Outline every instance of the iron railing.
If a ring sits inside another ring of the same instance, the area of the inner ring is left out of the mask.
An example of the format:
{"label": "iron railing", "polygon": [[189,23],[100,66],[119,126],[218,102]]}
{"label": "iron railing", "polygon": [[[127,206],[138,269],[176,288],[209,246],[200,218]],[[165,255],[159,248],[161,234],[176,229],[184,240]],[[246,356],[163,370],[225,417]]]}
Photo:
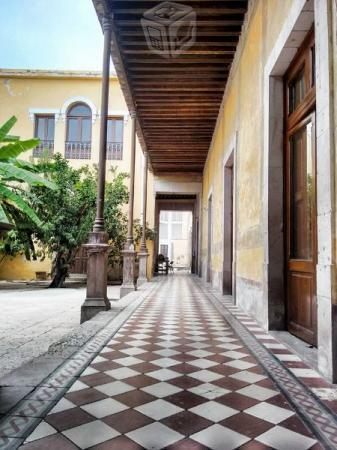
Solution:
{"label": "iron railing", "polygon": [[54,140],[40,140],[40,142],[33,150],[33,157],[50,156],[53,154],[54,150]]}
{"label": "iron railing", "polygon": [[123,143],[121,142],[108,142],[107,144],[107,148],[106,159],[109,160],[122,160],[123,158]]}
{"label": "iron railing", "polygon": [[91,157],[91,142],[68,141],[67,141],[65,143],[65,158],[70,159],[90,159]]}

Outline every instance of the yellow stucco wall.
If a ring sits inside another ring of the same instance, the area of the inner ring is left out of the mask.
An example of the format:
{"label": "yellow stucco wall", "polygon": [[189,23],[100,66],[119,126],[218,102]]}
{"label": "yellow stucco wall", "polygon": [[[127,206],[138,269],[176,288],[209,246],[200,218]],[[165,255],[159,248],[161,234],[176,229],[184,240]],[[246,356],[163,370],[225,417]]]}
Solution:
{"label": "yellow stucco wall", "polygon": [[223,107],[219,114],[218,123],[204,171],[203,191],[202,259],[204,268],[207,260],[208,222],[207,217],[208,197],[212,193],[212,238],[213,242],[212,249],[211,269],[215,273],[222,273],[223,258],[223,161],[236,144],[236,256],[236,275],[258,283],[262,283],[264,256],[262,230],[262,161],[263,139],[263,95],[262,86],[264,65],[272,48],[289,13],[293,0],[257,0],[251,15],[241,53],[226,92]]}
{"label": "yellow stucco wall", "polygon": [[[18,135],[23,139],[28,139],[34,136],[34,123],[29,114],[29,109],[51,109],[60,110],[71,99],[81,97],[94,105],[98,112],[100,111],[101,79],[96,75],[73,74],[69,75],[61,72],[53,73],[21,71],[10,71],[0,70],[0,124],[4,123],[10,116],[15,115],[18,121],[11,133]],[[50,261],[38,262],[26,261],[23,255],[15,258],[6,258],[0,265],[0,279],[16,280],[23,279],[34,279],[36,270],[50,272]],[[111,177],[110,167],[116,167],[119,172],[129,172],[130,165],[131,123],[130,117],[124,124],[123,157],[122,161],[112,160],[107,160],[107,179]],[[109,106],[109,114],[114,115],[127,114],[128,110],[118,81],[116,77],[111,77],[110,83]],[[142,162],[142,151],[137,139],[134,214],[135,219],[140,218],[142,209],[142,183],[143,179]],[[100,122],[99,117],[92,125],[92,151],[91,160],[70,160],[73,167],[89,164],[97,164],[99,152],[99,136]],[[64,154],[66,135],[66,124],[64,118],[60,117],[55,121],[55,131],[54,152]],[[151,212],[154,207],[153,184],[153,176],[149,172],[148,187],[148,221],[150,226],[154,227],[154,218]],[[26,152],[21,158],[29,160],[32,156],[32,152]]]}

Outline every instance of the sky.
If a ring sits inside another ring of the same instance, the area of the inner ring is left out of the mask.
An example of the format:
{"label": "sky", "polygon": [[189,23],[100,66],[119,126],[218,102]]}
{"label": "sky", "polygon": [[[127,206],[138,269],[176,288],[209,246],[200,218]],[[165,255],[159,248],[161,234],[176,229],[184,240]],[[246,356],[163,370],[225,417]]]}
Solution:
{"label": "sky", "polygon": [[0,0],[0,68],[58,70],[101,70],[103,41],[102,31],[91,0]]}

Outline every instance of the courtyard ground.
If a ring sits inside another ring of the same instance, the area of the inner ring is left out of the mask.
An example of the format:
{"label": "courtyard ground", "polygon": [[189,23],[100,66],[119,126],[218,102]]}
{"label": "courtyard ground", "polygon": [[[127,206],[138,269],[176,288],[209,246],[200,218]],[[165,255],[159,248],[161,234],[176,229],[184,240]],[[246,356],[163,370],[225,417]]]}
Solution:
{"label": "courtyard ground", "polygon": [[[29,361],[47,352],[50,346],[57,343],[79,328],[80,308],[85,298],[86,287],[68,287],[60,289],[49,289],[35,285],[12,283],[2,283],[0,290],[0,309],[1,313],[0,328],[0,379],[13,370],[18,368]],[[108,286],[108,295],[110,299],[118,299],[120,286]]]}

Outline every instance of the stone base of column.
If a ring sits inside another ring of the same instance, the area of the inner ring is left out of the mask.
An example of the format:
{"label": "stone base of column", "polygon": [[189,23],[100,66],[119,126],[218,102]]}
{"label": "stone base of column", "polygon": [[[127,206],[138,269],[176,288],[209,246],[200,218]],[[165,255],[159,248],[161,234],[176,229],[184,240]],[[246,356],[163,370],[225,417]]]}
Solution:
{"label": "stone base of column", "polygon": [[87,289],[86,298],[81,307],[81,323],[91,319],[100,312],[109,310],[111,307],[110,303],[107,297],[107,253],[109,246],[107,243],[108,238],[106,232],[92,232],[89,237],[89,243],[85,245],[88,254],[87,273]]}
{"label": "stone base of column", "polygon": [[145,283],[148,282],[147,273],[147,260],[149,255],[147,251],[146,250],[142,250],[138,253],[139,265],[139,276],[137,282],[137,286],[140,286]]}
{"label": "stone base of column", "polygon": [[121,298],[130,293],[136,291],[135,280],[134,282],[135,276],[135,263],[136,253],[134,249],[129,249],[121,252],[123,256],[123,283],[120,289],[120,298]]}

